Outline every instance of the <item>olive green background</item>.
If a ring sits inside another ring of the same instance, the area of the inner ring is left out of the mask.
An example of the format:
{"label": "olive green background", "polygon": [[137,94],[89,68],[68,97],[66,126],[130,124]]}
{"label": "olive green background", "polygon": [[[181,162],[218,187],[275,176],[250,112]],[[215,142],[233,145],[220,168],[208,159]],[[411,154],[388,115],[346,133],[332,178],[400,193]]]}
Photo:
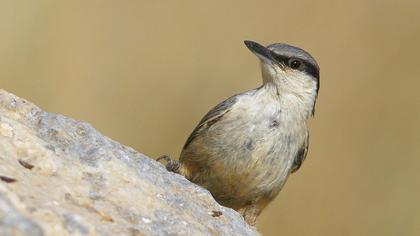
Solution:
{"label": "olive green background", "polygon": [[0,87],[27,99],[47,110],[87,121],[108,136],[152,157],[167,153],[177,157],[185,140],[199,120],[210,108],[231,95],[259,86],[261,82],[258,59],[243,46],[243,39],[251,39],[261,43],[285,42],[305,48],[317,59],[321,68],[321,86],[315,118],[310,121],[311,140],[309,154],[301,169],[291,177],[281,193],[259,218],[258,229],[266,235],[420,235],[420,32],[420,1],[324,1],[196,1],[86,1],[4,1],[0,1]]}

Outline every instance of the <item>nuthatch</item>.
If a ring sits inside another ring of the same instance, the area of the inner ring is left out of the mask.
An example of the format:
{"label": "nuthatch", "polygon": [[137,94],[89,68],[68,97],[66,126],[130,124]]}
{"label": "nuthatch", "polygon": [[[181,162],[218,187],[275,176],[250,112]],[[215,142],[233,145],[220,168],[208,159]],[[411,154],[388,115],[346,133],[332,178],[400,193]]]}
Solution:
{"label": "nuthatch", "polygon": [[168,161],[166,169],[183,175],[189,180],[208,189],[217,201],[222,205],[233,208],[243,215],[246,221],[251,225],[255,225],[257,217],[261,212],[278,194],[285,183],[289,175],[299,169],[307,154],[308,148],[308,130],[306,122],[314,113],[314,109],[319,87],[319,66],[313,57],[305,51],[299,48],[285,44],[276,43],[266,47],[252,41],[245,41],[245,45],[260,59],[262,71],[263,84],[258,88],[233,96],[222,102],[208,112],[202,119],[187,140],[178,161],[172,160],[167,156],[159,158]]}

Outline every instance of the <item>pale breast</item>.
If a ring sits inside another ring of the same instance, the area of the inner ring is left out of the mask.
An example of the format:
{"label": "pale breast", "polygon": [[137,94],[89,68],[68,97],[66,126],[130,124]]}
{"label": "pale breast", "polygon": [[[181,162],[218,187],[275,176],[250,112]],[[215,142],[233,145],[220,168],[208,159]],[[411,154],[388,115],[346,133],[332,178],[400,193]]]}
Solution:
{"label": "pale breast", "polygon": [[286,123],[282,122],[284,114],[278,103],[258,94],[252,94],[252,96],[244,96],[239,98],[232,110],[194,141],[189,148],[183,155],[194,155],[186,159],[193,160],[203,168],[197,168],[191,180],[209,189],[216,198],[226,204],[234,197],[237,204],[241,196],[250,198],[263,194],[276,194],[281,188],[287,178],[298,149],[305,139],[303,135],[305,127],[295,122]]}

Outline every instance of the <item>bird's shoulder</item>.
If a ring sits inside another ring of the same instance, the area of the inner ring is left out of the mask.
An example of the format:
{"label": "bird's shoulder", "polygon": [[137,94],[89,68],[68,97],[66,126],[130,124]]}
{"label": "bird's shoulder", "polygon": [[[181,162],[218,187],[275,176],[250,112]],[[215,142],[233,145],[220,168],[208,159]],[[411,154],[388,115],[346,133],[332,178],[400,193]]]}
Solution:
{"label": "bird's shoulder", "polygon": [[190,135],[185,144],[184,145],[183,149],[187,148],[190,143],[202,132],[208,129],[209,128],[218,121],[223,118],[226,114],[230,112],[235,105],[239,102],[242,97],[247,96],[254,94],[257,89],[253,89],[244,93],[242,93],[234,95],[223,101],[214,107],[201,119],[199,123]]}

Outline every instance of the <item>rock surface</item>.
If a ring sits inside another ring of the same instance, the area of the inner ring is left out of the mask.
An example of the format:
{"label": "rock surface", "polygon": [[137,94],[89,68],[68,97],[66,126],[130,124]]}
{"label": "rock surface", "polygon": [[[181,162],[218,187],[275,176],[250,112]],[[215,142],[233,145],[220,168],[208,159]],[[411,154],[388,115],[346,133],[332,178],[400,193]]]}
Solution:
{"label": "rock surface", "polygon": [[0,89],[0,235],[180,235],[259,235],[256,231],[245,223],[240,215],[231,209],[222,207],[216,203],[207,190],[191,183],[181,176],[167,172],[162,165],[149,158],[102,135],[88,124],[59,115],[45,112],[32,104]]}

